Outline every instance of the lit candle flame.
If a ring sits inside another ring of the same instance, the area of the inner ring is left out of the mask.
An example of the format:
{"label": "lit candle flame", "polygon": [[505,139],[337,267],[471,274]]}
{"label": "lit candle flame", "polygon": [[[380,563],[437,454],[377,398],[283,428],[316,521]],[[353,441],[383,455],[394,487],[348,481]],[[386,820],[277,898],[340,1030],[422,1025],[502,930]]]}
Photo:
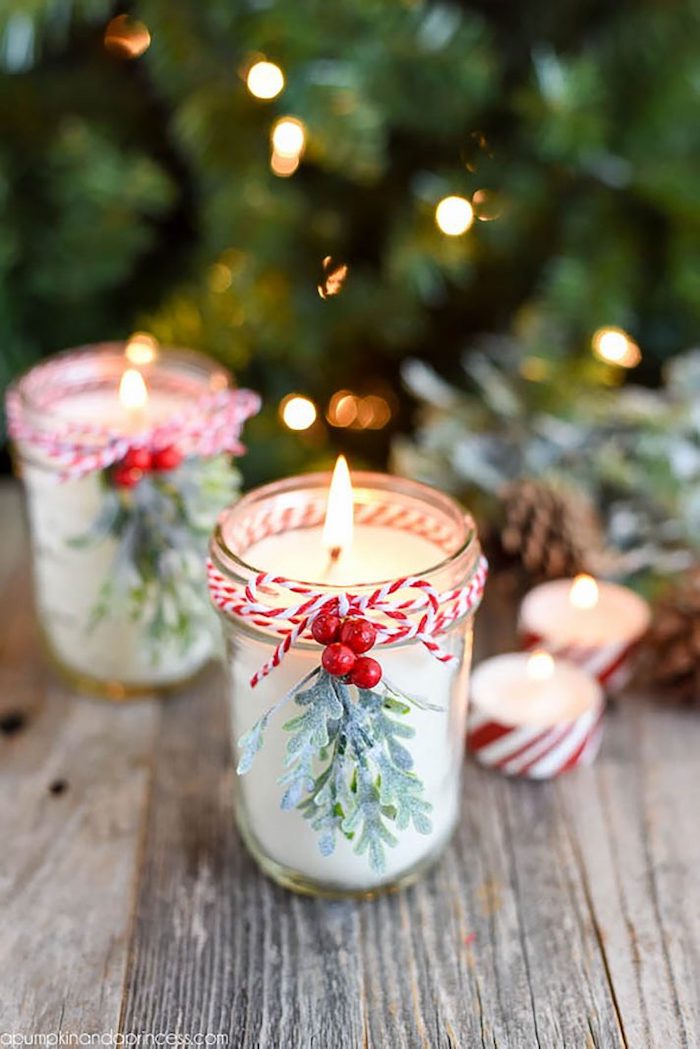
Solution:
{"label": "lit candle flame", "polygon": [[122,374],[118,394],[121,405],[129,412],[138,412],[144,409],[148,402],[148,391],[142,375],[137,369],[127,368]]}
{"label": "lit candle flame", "polygon": [[337,560],[340,555],[348,550],[352,544],[353,534],[353,491],[347,462],[344,456],[340,454],[335,465],[329,490],[325,521],[323,531],[323,544],[333,560]]}
{"label": "lit candle flame", "polygon": [[554,674],[555,666],[553,657],[545,651],[539,650],[535,650],[530,656],[527,663],[526,670],[528,678],[535,681],[545,681],[551,678]]}
{"label": "lit candle flame", "polygon": [[581,574],[576,576],[572,583],[569,595],[569,599],[573,607],[580,610],[588,610],[594,608],[598,604],[599,598],[599,589],[595,580],[590,576],[586,574]]}

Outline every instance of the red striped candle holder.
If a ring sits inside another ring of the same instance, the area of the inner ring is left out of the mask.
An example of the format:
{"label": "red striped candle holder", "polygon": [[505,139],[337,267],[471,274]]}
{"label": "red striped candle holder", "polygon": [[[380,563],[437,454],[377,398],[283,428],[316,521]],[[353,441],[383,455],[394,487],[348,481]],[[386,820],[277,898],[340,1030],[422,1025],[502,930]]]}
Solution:
{"label": "red striped candle holder", "polygon": [[472,680],[467,735],[467,747],[479,763],[510,776],[537,779],[552,778],[577,767],[591,764],[597,755],[602,738],[603,692],[596,680],[574,664],[549,657],[547,653],[510,653],[485,661],[475,669]]}
{"label": "red striped candle holder", "polygon": [[531,590],[522,602],[519,619],[519,634],[522,647],[527,650],[541,649],[575,664],[594,676],[609,694],[620,691],[628,682],[634,670],[635,656],[639,642],[649,627],[650,611],[645,600],[629,589],[613,583],[597,582],[588,576],[582,575],[573,580],[565,579],[545,583]]}

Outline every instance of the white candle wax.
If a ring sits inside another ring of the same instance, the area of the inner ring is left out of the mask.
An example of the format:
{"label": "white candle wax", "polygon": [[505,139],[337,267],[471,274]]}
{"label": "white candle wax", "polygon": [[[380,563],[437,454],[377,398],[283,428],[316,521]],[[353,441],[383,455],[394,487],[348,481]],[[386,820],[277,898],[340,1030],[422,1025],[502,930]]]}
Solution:
{"label": "white candle wax", "polygon": [[50,649],[60,663],[87,681],[121,682],[128,687],[159,687],[185,679],[193,674],[213,653],[212,632],[205,629],[185,651],[174,639],[159,642],[157,663],[144,642],[142,623],[124,614],[117,618],[108,616],[89,627],[103,584],[113,575],[117,540],[109,535],[94,544],[78,544],[100,513],[103,503],[102,481],[97,473],[91,473],[79,479],[58,483],[49,471],[27,459],[22,470],[33,540],[33,568],[37,610]]}
{"label": "white candle wax", "polygon": [[339,587],[348,587],[376,583],[408,575],[420,575],[444,559],[444,553],[435,544],[421,536],[380,526],[358,525],[354,530],[352,545],[333,561],[323,544],[323,528],[316,527],[292,531],[260,540],[246,554],[246,561],[256,566],[265,566],[263,570],[312,583],[330,584]]}
{"label": "white candle wax", "polygon": [[507,724],[517,726],[526,725],[544,727],[572,721],[600,703],[600,690],[595,680],[575,665],[562,660],[552,660],[550,673],[543,677],[534,676],[531,670],[532,655],[528,653],[510,653],[491,658],[478,665],[473,672],[471,686],[472,701],[479,711]]}
{"label": "white candle wax", "polygon": [[129,434],[164,423],[183,412],[192,402],[192,398],[181,392],[148,387],[147,401],[142,408],[130,409],[120,400],[116,387],[110,390],[91,390],[62,398],[55,410],[55,417],[72,424],[85,423],[92,426],[97,425],[125,434]]}
{"label": "white candle wax", "polygon": [[[432,833],[423,836],[411,827],[397,832],[398,844],[386,850],[386,869],[380,880],[370,868],[366,854],[358,856],[350,841],[339,835],[334,853],[325,857],[318,851],[318,835],[297,810],[280,810],[282,788],[277,780],[283,771],[289,733],[283,729],[284,722],[298,712],[291,702],[266,728],[264,746],[249,772],[238,779],[240,817],[261,851],[281,867],[340,891],[360,891],[375,887],[379,881],[390,883],[438,853],[449,837],[458,818],[460,770],[463,756],[471,637],[471,630],[457,629],[441,637],[441,645],[458,657],[455,664],[440,663],[418,642],[370,652],[380,660],[385,678],[408,694],[438,704],[440,711],[412,708],[405,721],[415,729],[415,737],[404,741],[414,758],[414,771],[424,783],[424,796],[431,804]],[[245,561],[258,569],[306,581],[349,587],[410,575],[420,575],[446,558],[443,549],[421,536],[386,527],[356,524],[351,548],[341,554],[329,571],[329,555],[322,543],[322,528],[299,529],[262,539],[246,552]],[[249,638],[236,638],[231,649],[232,724],[235,743],[271,705],[320,664],[321,649],[314,644],[294,645],[279,666],[251,691],[249,680],[270,655],[270,646]]]}
{"label": "white candle wax", "polygon": [[631,643],[644,633],[649,623],[649,609],[647,603],[631,590],[616,584],[597,581],[597,600],[581,608],[575,601],[574,580],[562,579],[545,583],[531,590],[523,600],[520,616],[521,628],[539,636],[548,642],[559,647],[574,645],[595,647]]}

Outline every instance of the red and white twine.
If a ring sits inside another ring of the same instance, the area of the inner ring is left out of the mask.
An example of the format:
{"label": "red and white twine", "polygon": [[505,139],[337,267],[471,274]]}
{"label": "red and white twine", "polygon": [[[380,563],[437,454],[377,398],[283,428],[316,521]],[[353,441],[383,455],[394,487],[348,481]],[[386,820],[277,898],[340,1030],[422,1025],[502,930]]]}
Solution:
{"label": "red and white twine", "polygon": [[[237,455],[245,451],[239,439],[244,422],[260,409],[260,397],[250,390],[229,388],[195,397],[187,407],[166,421],[127,435],[121,430],[80,421],[62,420],[50,429],[35,424],[22,399],[25,391],[43,413],[56,407],[64,397],[97,388],[100,384],[92,377],[66,382],[65,377],[71,366],[79,363],[79,355],[63,355],[60,359],[38,366],[7,393],[6,404],[9,434],[14,441],[39,450],[56,469],[59,482],[78,479],[92,472],[103,470],[122,460],[131,449],[145,448],[153,452],[175,445],[184,457],[208,457],[225,453]],[[192,392],[192,381],[168,375],[159,381],[170,391],[187,394]]]}
{"label": "red and white twine", "polygon": [[[440,662],[452,662],[456,657],[442,648],[437,638],[455,622],[478,607],[482,596],[488,569],[486,559],[482,557],[467,585],[440,593],[426,580],[411,576],[400,577],[366,593],[340,592],[330,595],[303,584],[268,573],[259,573],[243,587],[228,580],[208,560],[208,584],[213,603],[225,615],[244,620],[281,638],[272,655],[250,679],[252,688],[281,663],[289,649],[300,639],[310,639],[312,622],[321,614],[335,614],[342,618],[372,613],[381,618],[370,617],[377,629],[377,646],[412,640],[420,642]],[[279,603],[282,594],[298,595],[303,599],[290,606]]]}

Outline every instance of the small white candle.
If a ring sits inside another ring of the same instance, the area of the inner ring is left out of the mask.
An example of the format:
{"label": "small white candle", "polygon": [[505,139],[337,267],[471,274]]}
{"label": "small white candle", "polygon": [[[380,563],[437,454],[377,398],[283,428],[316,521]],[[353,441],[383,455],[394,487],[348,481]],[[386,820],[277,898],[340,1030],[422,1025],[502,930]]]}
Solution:
{"label": "small white candle", "polygon": [[507,774],[546,778],[593,758],[599,743],[599,722],[603,706],[602,691],[595,679],[577,666],[541,650],[530,653],[511,653],[494,657],[476,666],[472,677],[468,737],[469,747],[482,764],[499,768]]}
{"label": "small white candle", "polygon": [[620,687],[629,675],[631,650],[648,628],[650,617],[649,605],[638,595],[622,585],[598,581],[587,575],[581,575],[573,579],[564,579],[547,582],[531,590],[523,600],[520,611],[520,630],[525,647],[541,647],[560,654],[590,670],[607,687]]}
{"label": "small white candle", "polygon": [[471,688],[472,700],[481,711],[512,725],[549,726],[574,720],[599,701],[600,688],[593,678],[576,666],[542,651],[530,653],[511,653],[491,658],[478,665],[473,672]]}

